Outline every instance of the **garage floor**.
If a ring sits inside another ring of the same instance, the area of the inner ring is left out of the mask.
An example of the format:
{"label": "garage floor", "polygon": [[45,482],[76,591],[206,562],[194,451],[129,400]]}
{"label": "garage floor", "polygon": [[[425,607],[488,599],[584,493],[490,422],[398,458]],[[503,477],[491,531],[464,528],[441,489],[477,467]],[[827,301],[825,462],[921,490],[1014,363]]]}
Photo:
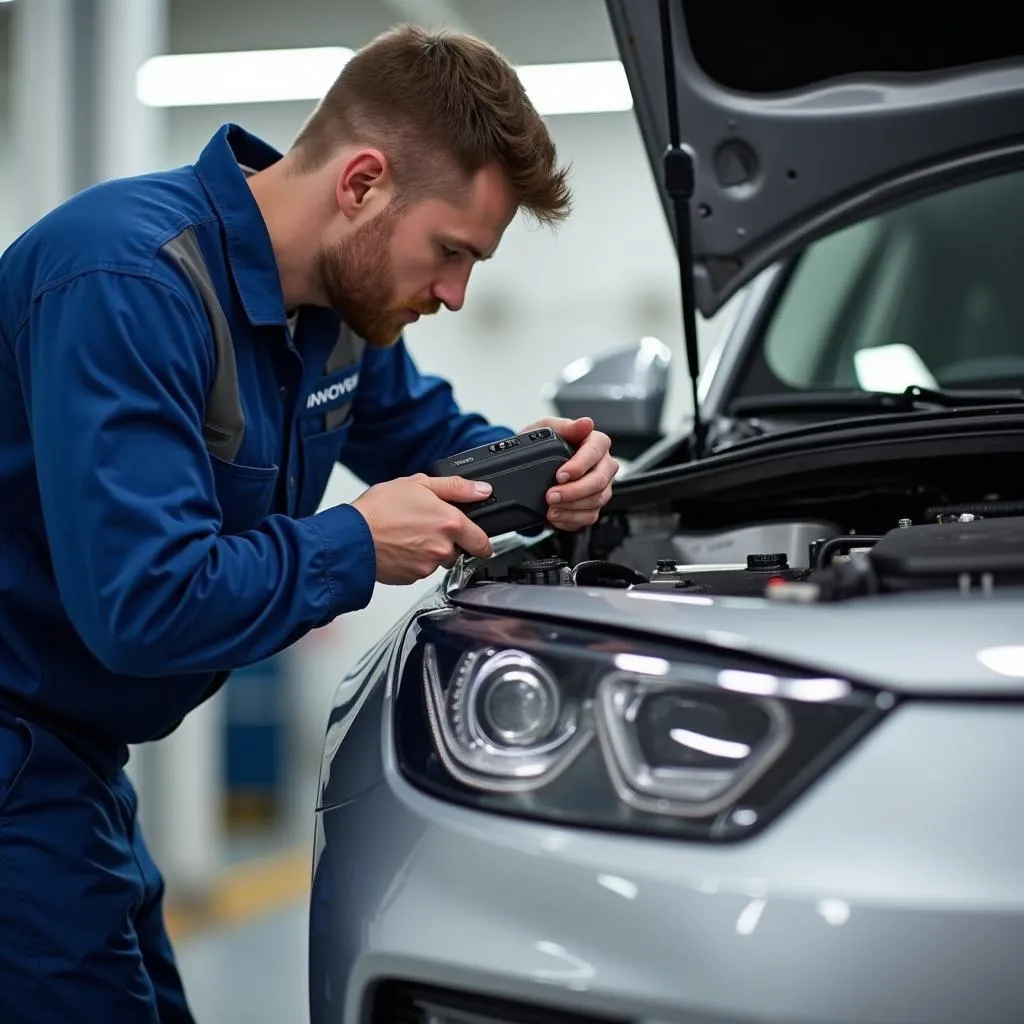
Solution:
{"label": "garage floor", "polygon": [[178,943],[178,960],[194,1016],[199,1024],[282,1024],[297,1024],[308,1019],[306,980],[307,925],[306,904],[302,902],[228,929],[199,934]]}
{"label": "garage floor", "polygon": [[298,766],[286,804],[290,811],[271,835],[246,839],[236,836],[229,845],[228,866],[218,887],[211,918],[197,923],[168,911],[168,921],[186,991],[197,1024],[302,1024],[308,1020],[307,967],[308,884],[312,853],[310,846],[318,762]]}

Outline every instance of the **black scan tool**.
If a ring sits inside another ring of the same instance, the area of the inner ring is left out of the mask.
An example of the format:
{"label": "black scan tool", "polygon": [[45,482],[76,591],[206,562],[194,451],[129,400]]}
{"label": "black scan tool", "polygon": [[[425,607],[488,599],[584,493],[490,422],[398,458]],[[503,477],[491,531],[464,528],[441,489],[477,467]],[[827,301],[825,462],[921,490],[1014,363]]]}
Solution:
{"label": "black scan tool", "polygon": [[467,450],[434,462],[427,470],[429,477],[460,476],[470,480],[481,480],[491,484],[493,493],[487,498],[473,503],[453,503],[490,537],[546,525],[548,507],[546,493],[556,482],[557,470],[574,455],[573,449],[550,428],[538,428],[515,436]]}

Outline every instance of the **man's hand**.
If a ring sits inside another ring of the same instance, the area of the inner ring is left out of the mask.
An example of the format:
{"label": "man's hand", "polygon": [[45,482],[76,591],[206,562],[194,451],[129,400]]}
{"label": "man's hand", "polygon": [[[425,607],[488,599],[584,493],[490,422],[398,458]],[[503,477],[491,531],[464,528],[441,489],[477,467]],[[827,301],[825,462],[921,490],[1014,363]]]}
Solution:
{"label": "man's hand", "polygon": [[594,422],[587,417],[575,420],[548,417],[540,420],[524,428],[523,433],[543,427],[551,428],[576,450],[575,455],[558,471],[558,485],[549,490],[547,497],[549,507],[548,519],[553,527],[572,532],[595,523],[611,496],[611,486],[620,466],[610,455],[611,442],[607,435],[594,429]]}
{"label": "man's hand", "polygon": [[429,576],[441,565],[450,568],[461,552],[488,558],[492,553],[491,543],[485,532],[451,504],[480,501],[492,492],[489,484],[470,481],[460,477],[431,478],[422,474],[381,483],[370,488],[351,503],[365,518],[373,537],[377,563],[376,581],[385,584],[409,584]]}

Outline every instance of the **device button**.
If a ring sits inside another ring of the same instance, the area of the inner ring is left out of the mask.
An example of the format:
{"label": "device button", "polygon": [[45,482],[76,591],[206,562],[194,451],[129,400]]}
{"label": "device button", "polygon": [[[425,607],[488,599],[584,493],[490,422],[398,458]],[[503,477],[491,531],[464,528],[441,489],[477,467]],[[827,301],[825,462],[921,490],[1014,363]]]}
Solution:
{"label": "device button", "polygon": [[493,494],[487,498],[476,502],[465,504],[461,506],[464,512],[469,513],[478,511],[489,505],[496,503],[498,499]]}

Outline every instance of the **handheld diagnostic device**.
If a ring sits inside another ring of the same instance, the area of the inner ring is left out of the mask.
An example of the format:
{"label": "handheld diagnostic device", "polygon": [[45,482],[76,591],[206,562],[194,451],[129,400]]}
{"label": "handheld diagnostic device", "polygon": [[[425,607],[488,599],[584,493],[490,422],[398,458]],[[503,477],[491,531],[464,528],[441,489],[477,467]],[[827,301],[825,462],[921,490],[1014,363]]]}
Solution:
{"label": "handheld diagnostic device", "polygon": [[505,533],[527,530],[545,525],[547,521],[547,492],[556,482],[557,471],[575,452],[552,428],[543,427],[461,452],[435,462],[426,470],[429,476],[459,476],[472,480],[481,480],[492,484],[492,494],[478,502],[454,504],[491,537]]}

